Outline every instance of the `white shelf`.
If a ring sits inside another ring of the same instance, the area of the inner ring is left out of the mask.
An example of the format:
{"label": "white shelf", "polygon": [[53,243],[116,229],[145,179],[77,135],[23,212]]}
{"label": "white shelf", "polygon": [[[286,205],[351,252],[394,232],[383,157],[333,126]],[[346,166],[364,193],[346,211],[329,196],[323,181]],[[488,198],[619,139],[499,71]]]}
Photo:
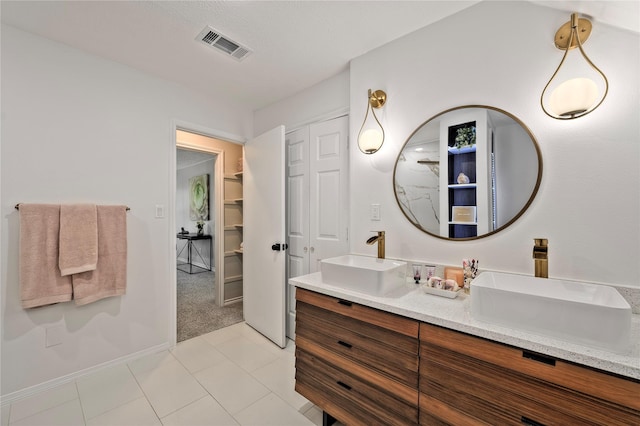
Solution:
{"label": "white shelf", "polygon": [[238,254],[243,254],[243,250],[241,249],[237,249],[232,251],[235,253]]}
{"label": "white shelf", "polygon": [[241,180],[243,176],[243,172],[241,171],[239,172],[232,173],[226,174],[224,175],[224,179],[229,180]]}
{"label": "white shelf", "polygon": [[226,200],[223,202],[227,205],[234,205],[241,204],[243,201],[243,199],[241,198],[237,199],[234,199]]}
{"label": "white shelf", "polygon": [[474,183],[470,183],[468,184],[449,184],[448,187],[452,189],[459,189],[472,188],[476,188],[478,184]]}
{"label": "white shelf", "polygon": [[242,275],[238,275],[236,276],[232,276],[226,277],[225,276],[224,281],[225,285],[227,283],[240,281],[244,278],[243,277]]}
{"label": "white shelf", "polygon": [[224,230],[227,231],[236,231],[244,229],[242,224],[232,224],[234,225],[226,226],[225,225]]}
{"label": "white shelf", "polygon": [[448,146],[448,150],[449,154],[455,154],[453,155],[468,153],[472,152],[476,152],[476,144],[475,144],[471,146],[466,146],[461,148],[449,147]]}
{"label": "white shelf", "polygon": [[455,221],[451,221],[447,223],[450,225],[468,225],[477,226],[477,222],[463,222]]}

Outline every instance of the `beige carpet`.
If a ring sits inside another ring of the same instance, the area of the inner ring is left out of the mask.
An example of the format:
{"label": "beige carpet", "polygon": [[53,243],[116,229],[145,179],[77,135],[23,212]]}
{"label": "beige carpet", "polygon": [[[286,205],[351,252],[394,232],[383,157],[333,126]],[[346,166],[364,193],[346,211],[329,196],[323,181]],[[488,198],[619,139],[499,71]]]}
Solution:
{"label": "beige carpet", "polygon": [[222,307],[216,306],[215,301],[214,277],[213,272],[207,272],[195,274],[190,274],[177,270],[177,342],[183,341],[243,321],[243,308],[241,302]]}

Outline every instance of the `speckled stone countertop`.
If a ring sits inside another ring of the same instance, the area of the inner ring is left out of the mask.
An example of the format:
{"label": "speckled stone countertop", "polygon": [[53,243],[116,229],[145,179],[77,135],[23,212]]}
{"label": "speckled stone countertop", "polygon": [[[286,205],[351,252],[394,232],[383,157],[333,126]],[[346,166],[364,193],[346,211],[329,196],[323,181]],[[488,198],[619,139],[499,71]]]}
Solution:
{"label": "speckled stone countertop", "polygon": [[371,296],[322,283],[320,272],[290,279],[289,283],[294,286],[339,298],[443,327],[544,354],[557,358],[628,377],[640,380],[640,315],[632,315],[632,325],[631,329],[632,347],[628,353],[620,354],[592,348],[519,330],[491,324],[473,319],[470,313],[470,296],[461,293],[455,300],[424,293],[422,289],[411,283],[383,297]]}

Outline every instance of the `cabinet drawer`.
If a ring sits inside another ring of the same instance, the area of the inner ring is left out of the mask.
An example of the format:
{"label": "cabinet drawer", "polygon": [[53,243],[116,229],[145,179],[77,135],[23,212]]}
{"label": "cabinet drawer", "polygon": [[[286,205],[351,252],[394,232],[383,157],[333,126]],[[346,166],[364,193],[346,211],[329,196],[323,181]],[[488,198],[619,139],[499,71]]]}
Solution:
{"label": "cabinet drawer", "polygon": [[373,425],[373,424],[400,425],[417,424],[418,418],[418,408],[417,403],[412,405],[398,399],[345,370],[299,347],[296,351],[296,390],[320,407],[331,413],[335,417],[347,424],[351,423]]}
{"label": "cabinet drawer", "polygon": [[418,406],[418,389],[399,382],[388,376],[371,369],[366,366],[337,354],[321,346],[316,343],[301,336],[302,337],[296,339],[296,348],[308,353],[344,371],[348,371],[352,375],[369,384],[387,393],[392,395],[397,399],[413,406]]}
{"label": "cabinet drawer", "polygon": [[419,424],[426,426],[446,426],[450,425],[461,426],[488,426],[495,425],[497,422],[485,422],[470,416],[463,412],[457,409],[452,405],[422,393],[419,394]]}
{"label": "cabinet drawer", "polygon": [[363,321],[410,337],[417,338],[419,330],[419,325],[418,321],[381,311],[377,309],[371,308],[348,301],[324,295],[303,289],[297,287],[296,292],[296,300],[304,302],[349,317]]}
{"label": "cabinet drawer", "polygon": [[421,394],[454,405],[469,415],[479,420],[509,424],[518,424],[527,419],[546,425],[565,425],[569,424],[592,425],[621,425],[638,424],[640,418],[634,410],[590,397],[575,391],[540,380],[482,361],[439,348],[424,348],[421,364],[422,372],[420,386]]}
{"label": "cabinet drawer", "polygon": [[[345,329],[378,343],[383,344],[395,350],[405,352],[417,357],[419,350],[419,342],[417,338],[398,333],[376,325],[322,308],[302,301],[297,301],[296,312],[300,310],[309,314],[309,316],[333,325],[338,328]],[[416,325],[419,322],[415,321]]]}
{"label": "cabinet drawer", "polygon": [[[372,326],[357,320],[332,313],[305,303],[300,302],[297,309],[296,320],[296,336],[306,338],[331,351],[384,373],[411,387],[417,388],[418,382],[418,341],[409,337]],[[398,350],[398,347],[408,347],[412,352]],[[387,334],[393,334],[386,340]]]}
{"label": "cabinet drawer", "polygon": [[[421,330],[420,393],[445,402],[451,402],[475,418],[487,421],[497,420],[509,424],[519,424],[523,418],[546,424],[640,424],[640,412],[635,408],[640,390],[638,383],[564,362],[529,353],[508,346],[437,327],[425,325]],[[625,389],[629,393],[620,397]],[[593,389],[600,385],[605,389]],[[468,383],[474,383],[470,389]],[[597,383],[589,383],[592,379]]]}

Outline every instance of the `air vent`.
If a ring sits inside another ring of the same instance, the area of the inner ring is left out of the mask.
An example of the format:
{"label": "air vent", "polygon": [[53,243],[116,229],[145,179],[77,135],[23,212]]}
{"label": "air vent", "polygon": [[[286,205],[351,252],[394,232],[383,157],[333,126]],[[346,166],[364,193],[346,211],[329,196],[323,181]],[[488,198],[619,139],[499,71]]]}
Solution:
{"label": "air vent", "polygon": [[252,50],[230,39],[211,27],[206,26],[195,39],[202,43],[217,49],[227,55],[232,57],[237,60],[241,61],[251,54]]}

